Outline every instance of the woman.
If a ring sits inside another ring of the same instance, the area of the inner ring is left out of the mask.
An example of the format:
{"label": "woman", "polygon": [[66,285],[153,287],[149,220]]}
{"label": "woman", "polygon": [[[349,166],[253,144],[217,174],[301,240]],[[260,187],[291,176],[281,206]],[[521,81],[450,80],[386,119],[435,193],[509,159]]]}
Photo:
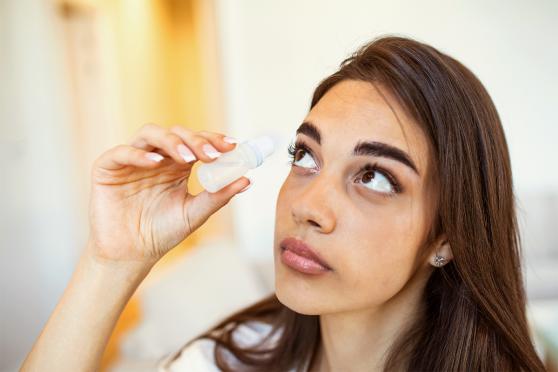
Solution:
{"label": "woman", "polygon": [[[401,37],[383,37],[373,41],[342,62],[339,70],[321,82],[314,93],[310,111],[298,129],[296,143],[288,148],[293,164],[277,198],[274,249],[276,294],[227,318],[160,363],[161,370],[189,370],[203,353],[210,351],[205,367],[224,370],[261,371],[374,371],[378,370],[449,371],[544,371],[544,367],[533,347],[525,314],[525,298],[520,269],[519,240],[508,149],[498,114],[486,90],[470,71],[454,59],[425,44]],[[194,132],[178,126],[168,131],[151,124],[141,129],[133,143],[110,149],[97,160],[93,169],[89,244],[64,295],[25,362],[23,369],[83,370],[97,367],[107,339],[125,303],[157,260],[205,222],[207,218],[245,188],[249,181],[242,177],[214,195],[204,191],[194,197],[186,192],[192,156],[205,163],[234,147],[220,133]]]}

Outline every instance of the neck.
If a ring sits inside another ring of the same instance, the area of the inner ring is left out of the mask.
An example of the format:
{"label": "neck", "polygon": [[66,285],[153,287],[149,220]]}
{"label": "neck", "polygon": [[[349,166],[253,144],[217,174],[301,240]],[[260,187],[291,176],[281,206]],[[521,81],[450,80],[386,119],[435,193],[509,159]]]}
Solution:
{"label": "neck", "polygon": [[365,371],[382,371],[389,349],[397,338],[403,332],[417,320],[421,310],[424,286],[427,280],[416,280],[412,283],[412,281],[395,296],[380,306],[347,312],[320,315],[321,340],[313,363],[310,370],[323,372],[340,370],[352,372]]}

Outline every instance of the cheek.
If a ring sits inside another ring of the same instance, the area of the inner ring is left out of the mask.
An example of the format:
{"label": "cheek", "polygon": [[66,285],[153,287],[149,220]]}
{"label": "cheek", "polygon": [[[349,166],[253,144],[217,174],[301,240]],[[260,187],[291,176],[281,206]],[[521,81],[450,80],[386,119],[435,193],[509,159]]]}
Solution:
{"label": "cheek", "polygon": [[288,188],[288,178],[283,184],[280,189],[277,197],[275,209],[275,235],[277,236],[285,226],[288,218],[291,212],[289,206],[291,205],[290,196],[292,197],[292,193],[289,193]]}
{"label": "cheek", "polygon": [[276,210],[279,211],[283,209],[287,209],[289,205],[289,201],[293,198],[293,184],[290,173],[284,181],[281,186],[279,190],[276,202]]}
{"label": "cheek", "polygon": [[373,214],[368,213],[368,218],[352,219],[341,241],[345,242],[344,247],[346,254],[339,257],[340,269],[340,289],[349,295],[354,301],[378,304],[385,302],[399,291],[407,282],[412,275],[416,261],[418,246],[417,237],[421,234],[416,230],[419,226],[412,225],[413,216],[410,212],[404,213],[383,213],[378,210]]}
{"label": "cheek", "polygon": [[282,233],[292,232],[294,223],[292,212],[292,207],[293,203],[296,203],[299,197],[299,193],[301,188],[293,178],[291,174],[289,174],[283,183],[278,193],[275,208],[275,237],[286,235]]}

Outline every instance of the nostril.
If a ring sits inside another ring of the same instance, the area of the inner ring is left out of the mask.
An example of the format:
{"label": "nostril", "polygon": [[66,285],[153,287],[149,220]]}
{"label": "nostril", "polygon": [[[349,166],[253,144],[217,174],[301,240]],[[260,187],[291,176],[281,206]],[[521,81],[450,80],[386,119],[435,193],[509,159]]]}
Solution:
{"label": "nostril", "polygon": [[312,220],[309,220],[309,223],[317,227],[320,227],[320,225],[316,222]]}

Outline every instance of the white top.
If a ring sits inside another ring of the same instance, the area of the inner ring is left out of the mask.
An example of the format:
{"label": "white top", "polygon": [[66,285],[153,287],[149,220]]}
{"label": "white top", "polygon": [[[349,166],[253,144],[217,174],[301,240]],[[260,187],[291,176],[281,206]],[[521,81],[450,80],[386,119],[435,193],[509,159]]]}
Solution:
{"label": "white top", "polygon": [[[179,357],[170,363],[170,361],[177,353],[173,353],[165,357],[158,365],[158,372],[221,372],[215,363],[214,354],[215,341],[208,339],[198,339],[182,350]],[[233,337],[238,344],[245,347],[256,344],[268,334],[272,327],[270,324],[257,321],[252,321],[245,324],[239,325],[233,334]],[[276,342],[280,335],[280,331],[267,341],[271,343]],[[236,365],[240,367],[242,366],[239,361],[232,359],[231,362],[235,360]],[[234,354],[224,352],[234,359]],[[294,368],[288,372],[296,372]]]}

